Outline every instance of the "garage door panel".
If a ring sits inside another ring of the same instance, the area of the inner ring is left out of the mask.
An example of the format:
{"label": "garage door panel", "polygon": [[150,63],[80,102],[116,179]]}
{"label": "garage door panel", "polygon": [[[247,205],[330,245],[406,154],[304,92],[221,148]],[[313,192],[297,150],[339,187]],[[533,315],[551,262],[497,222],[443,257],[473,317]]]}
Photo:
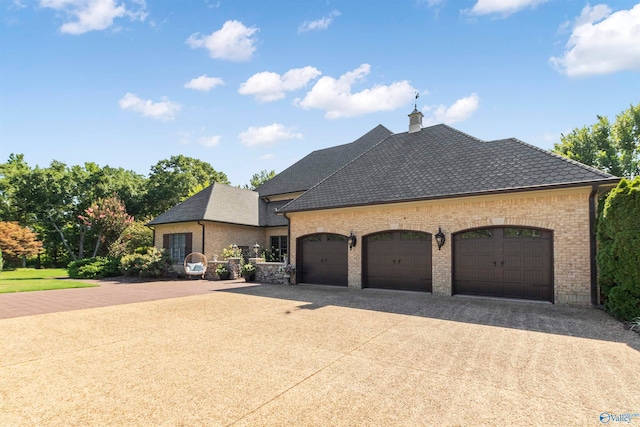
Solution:
{"label": "garage door panel", "polygon": [[431,235],[427,233],[401,231],[391,231],[364,237],[363,242],[364,252],[363,283],[365,287],[402,290],[423,291],[431,292]]}
{"label": "garage door panel", "polygon": [[347,286],[347,275],[347,250],[346,236],[324,233],[314,234],[300,239],[301,255],[301,279],[302,283],[308,283]]}
{"label": "garage door panel", "polygon": [[454,237],[454,278],[453,283],[454,293],[515,298],[536,299],[553,302],[552,256],[552,233],[544,230],[510,227],[496,227],[468,232],[457,233]]}

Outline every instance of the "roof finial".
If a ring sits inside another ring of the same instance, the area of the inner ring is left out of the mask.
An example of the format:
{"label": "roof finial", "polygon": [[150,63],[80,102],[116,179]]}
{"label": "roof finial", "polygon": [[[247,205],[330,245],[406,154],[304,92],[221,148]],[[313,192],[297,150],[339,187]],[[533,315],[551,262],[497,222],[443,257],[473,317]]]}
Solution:
{"label": "roof finial", "polygon": [[415,94],[415,96],[414,109],[417,110],[417,99],[418,99],[420,95],[418,91],[416,91]]}

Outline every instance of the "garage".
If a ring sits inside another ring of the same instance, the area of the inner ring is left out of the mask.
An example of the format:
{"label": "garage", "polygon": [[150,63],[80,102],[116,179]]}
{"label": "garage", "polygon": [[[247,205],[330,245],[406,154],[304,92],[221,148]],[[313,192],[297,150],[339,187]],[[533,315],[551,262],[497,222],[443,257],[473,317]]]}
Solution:
{"label": "garage", "polygon": [[504,227],[469,230],[455,234],[453,240],[454,262],[453,293],[458,294],[547,301],[553,302],[553,274],[552,255],[553,241],[552,232],[547,230],[531,228]]}
{"label": "garage", "polygon": [[432,292],[432,255],[431,251],[432,241],[431,234],[427,233],[411,231],[389,231],[366,236],[363,244],[364,258],[363,275],[364,287],[374,288]]}
{"label": "garage", "polygon": [[347,274],[348,268],[347,257],[348,245],[346,236],[328,233],[320,233],[309,235],[298,239],[299,256],[300,266],[298,280],[303,283],[332,285],[341,286],[347,286],[348,279]]}

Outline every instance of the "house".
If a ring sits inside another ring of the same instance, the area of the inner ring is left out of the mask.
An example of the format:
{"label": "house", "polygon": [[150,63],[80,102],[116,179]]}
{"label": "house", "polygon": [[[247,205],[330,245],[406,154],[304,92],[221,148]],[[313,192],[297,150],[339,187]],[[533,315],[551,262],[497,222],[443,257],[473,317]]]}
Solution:
{"label": "house", "polygon": [[422,113],[414,109],[409,116],[409,131],[395,134],[380,125],[350,144],[315,151],[252,192],[217,184],[213,185],[153,220],[156,245],[173,249],[182,245],[176,236],[190,233],[194,237],[185,237],[185,250],[194,248],[209,255],[234,241],[248,249],[255,241],[262,245],[279,247],[297,267],[294,282],[346,286],[357,289],[365,287],[428,292],[441,295],[470,295],[548,301],[554,303],[582,305],[599,302],[595,277],[595,242],[593,232],[598,197],[617,184],[619,178],[514,139],[482,141],[443,124],[422,128]]}

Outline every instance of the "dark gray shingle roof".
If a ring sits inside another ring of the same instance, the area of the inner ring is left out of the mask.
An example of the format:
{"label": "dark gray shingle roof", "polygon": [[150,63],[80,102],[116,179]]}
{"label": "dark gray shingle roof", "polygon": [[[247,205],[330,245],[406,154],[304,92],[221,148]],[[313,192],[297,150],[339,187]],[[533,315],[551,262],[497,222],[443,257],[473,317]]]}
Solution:
{"label": "dark gray shingle roof", "polygon": [[445,125],[437,125],[425,128],[418,132],[394,134],[373,147],[284,207],[281,211],[287,212],[449,197],[499,191],[514,191],[519,189],[596,182],[615,182],[617,178],[596,169],[562,157],[515,139],[509,139],[486,142],[472,137]]}
{"label": "dark gray shingle roof", "polygon": [[259,225],[258,193],[252,191],[218,183],[217,182],[158,216],[147,224],[151,226],[161,224],[196,221],[212,221],[257,226]]}
{"label": "dark gray shingle roof", "polygon": [[260,225],[268,227],[279,226],[288,226],[288,221],[283,215],[279,215],[275,212],[292,200],[286,200],[270,202],[267,202],[261,199],[260,202]]}
{"label": "dark gray shingle roof", "polygon": [[380,124],[378,126],[351,143],[315,151],[305,157],[260,186],[256,189],[262,197],[304,191],[310,188],[379,142],[393,133]]}

